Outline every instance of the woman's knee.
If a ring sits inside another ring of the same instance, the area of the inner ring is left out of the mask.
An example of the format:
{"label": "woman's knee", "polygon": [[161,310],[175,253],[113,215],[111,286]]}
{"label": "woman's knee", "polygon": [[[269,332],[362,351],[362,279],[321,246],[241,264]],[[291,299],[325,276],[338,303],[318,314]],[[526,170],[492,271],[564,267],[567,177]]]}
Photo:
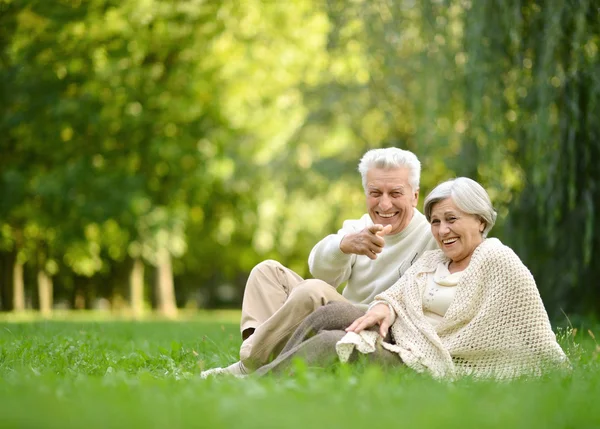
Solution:
{"label": "woman's knee", "polygon": [[308,318],[312,327],[315,331],[326,330],[343,330],[352,324],[356,319],[365,313],[348,302],[330,302],[325,305],[315,310]]}
{"label": "woman's knee", "polygon": [[347,320],[351,323],[355,321],[358,318],[364,315],[365,311],[359,308],[353,304],[347,301],[332,301],[323,306],[321,311],[336,315],[337,319],[343,319]]}

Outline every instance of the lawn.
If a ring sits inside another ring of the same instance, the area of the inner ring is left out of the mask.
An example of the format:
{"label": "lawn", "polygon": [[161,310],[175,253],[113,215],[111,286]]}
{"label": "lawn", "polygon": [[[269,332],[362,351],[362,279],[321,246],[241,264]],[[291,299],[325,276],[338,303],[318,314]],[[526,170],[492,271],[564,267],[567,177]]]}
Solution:
{"label": "lawn", "polygon": [[561,342],[568,351],[574,366],[573,373],[508,383],[478,382],[471,380],[440,382],[402,368],[386,373],[375,368],[339,366],[333,370],[306,369],[299,365],[295,377],[202,380],[199,376],[200,368],[227,364],[235,360],[240,341],[234,314],[214,313],[179,321],[105,321],[86,318],[45,321],[35,320],[3,320],[0,325],[0,428],[174,428],[191,427],[222,428],[352,428],[375,427],[428,428],[600,428],[600,348],[585,327],[572,336],[561,335]]}

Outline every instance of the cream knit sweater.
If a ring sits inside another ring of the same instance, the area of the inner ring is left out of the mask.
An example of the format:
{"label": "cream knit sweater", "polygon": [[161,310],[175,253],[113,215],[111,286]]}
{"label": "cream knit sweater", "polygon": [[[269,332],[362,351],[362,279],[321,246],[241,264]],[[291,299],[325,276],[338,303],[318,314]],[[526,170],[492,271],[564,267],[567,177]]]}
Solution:
{"label": "cream knit sweater", "polygon": [[567,358],[557,342],[532,275],[512,250],[495,238],[487,239],[477,247],[457,286],[456,295],[441,323],[434,328],[423,315],[422,300],[427,274],[435,270],[438,263],[448,260],[441,250],[426,252],[392,288],[374,298],[392,305],[396,313],[396,319],[390,330],[395,344],[384,343],[376,331],[364,331],[359,334],[349,333],[335,346],[341,361],[346,361],[355,346],[362,354],[374,351],[377,343],[381,343],[383,347],[398,354],[406,365],[419,372],[427,371],[436,377],[453,377],[467,375],[505,379],[527,374],[540,375],[546,367],[568,366]]}
{"label": "cream knit sweater", "polygon": [[366,310],[368,304],[373,301],[374,297],[392,286],[417,259],[426,251],[439,248],[431,232],[430,226],[423,214],[414,208],[414,213],[410,223],[404,230],[396,234],[384,236],[385,244],[383,250],[376,259],[372,260],[366,256],[353,254],[344,254],[340,249],[340,242],[346,234],[358,232],[374,224],[368,214],[363,215],[359,220],[347,220],[337,234],[330,234],[314,246],[309,257],[309,268],[312,275],[336,287],[347,281],[346,286],[342,292],[343,296],[358,307]]}

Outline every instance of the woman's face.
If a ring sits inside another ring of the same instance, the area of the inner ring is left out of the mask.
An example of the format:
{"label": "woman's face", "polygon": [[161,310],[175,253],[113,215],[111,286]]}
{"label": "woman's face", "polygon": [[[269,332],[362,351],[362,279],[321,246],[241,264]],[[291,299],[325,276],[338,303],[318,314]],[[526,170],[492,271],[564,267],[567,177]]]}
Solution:
{"label": "woman's face", "polygon": [[438,202],[433,205],[431,215],[431,231],[441,249],[442,249],[445,255],[451,259],[454,265],[463,269],[468,265],[472,254],[476,247],[483,242],[482,232],[484,229],[485,225],[478,216],[468,214],[462,211],[456,206],[451,198],[447,198]]}

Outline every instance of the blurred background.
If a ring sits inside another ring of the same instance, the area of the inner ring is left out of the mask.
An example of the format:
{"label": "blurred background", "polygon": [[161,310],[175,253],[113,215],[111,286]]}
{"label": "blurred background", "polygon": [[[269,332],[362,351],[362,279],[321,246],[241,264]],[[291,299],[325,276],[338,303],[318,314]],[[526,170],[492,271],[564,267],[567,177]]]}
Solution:
{"label": "blurred background", "polygon": [[597,1],[457,0],[391,0],[337,1],[315,0],[0,0],[0,310],[11,311],[102,308],[139,315],[152,310],[174,317],[179,309],[239,307],[246,278],[255,263],[274,258],[307,277],[307,255],[318,240],[366,211],[357,164],[364,151],[373,148],[395,146],[415,152],[422,162],[421,199],[440,181],[463,175],[480,181],[489,192],[500,216],[492,233],[514,249],[534,274],[551,318],[594,317],[600,313],[600,13]]}

